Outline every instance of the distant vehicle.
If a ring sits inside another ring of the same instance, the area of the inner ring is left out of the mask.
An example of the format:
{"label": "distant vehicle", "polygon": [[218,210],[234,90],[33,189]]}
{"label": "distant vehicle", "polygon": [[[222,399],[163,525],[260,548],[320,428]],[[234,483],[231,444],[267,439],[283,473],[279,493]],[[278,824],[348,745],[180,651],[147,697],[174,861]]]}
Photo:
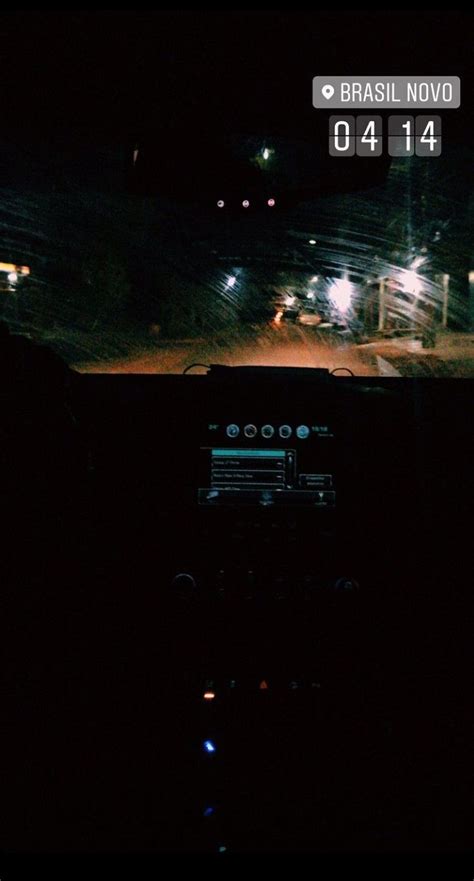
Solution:
{"label": "distant vehicle", "polygon": [[286,320],[293,321],[297,321],[300,314],[300,308],[297,306],[286,307],[282,317]]}
{"label": "distant vehicle", "polygon": [[30,269],[28,266],[18,265],[12,263],[0,262],[0,291],[6,292],[6,293],[15,291],[30,274]]}
{"label": "distant vehicle", "polygon": [[320,314],[316,312],[307,312],[301,311],[298,318],[299,323],[306,326],[319,326],[324,320]]}
{"label": "distant vehicle", "polygon": [[277,322],[286,321],[295,322],[303,325],[312,326],[317,326],[325,319],[320,313],[314,309],[309,309],[298,299],[294,296],[291,303],[277,303],[278,317]]}

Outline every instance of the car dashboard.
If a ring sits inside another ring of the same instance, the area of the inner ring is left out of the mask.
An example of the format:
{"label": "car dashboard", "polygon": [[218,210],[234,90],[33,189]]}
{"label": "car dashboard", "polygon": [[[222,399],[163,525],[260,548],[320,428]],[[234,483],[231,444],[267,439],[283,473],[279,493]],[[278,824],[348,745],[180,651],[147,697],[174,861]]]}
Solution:
{"label": "car dashboard", "polygon": [[[7,617],[7,676],[5,736],[15,758],[7,772],[5,790],[12,797],[3,835],[7,852],[273,852],[457,852],[469,849],[472,718],[469,713],[472,608],[468,573],[469,439],[463,422],[473,383],[359,378],[307,372],[216,370],[205,376],[69,376],[66,423],[50,418],[55,455],[22,424],[10,432],[29,467],[9,472],[10,523],[3,564]],[[63,399],[48,395],[49,409],[63,412]],[[37,424],[49,421],[38,406]]]}

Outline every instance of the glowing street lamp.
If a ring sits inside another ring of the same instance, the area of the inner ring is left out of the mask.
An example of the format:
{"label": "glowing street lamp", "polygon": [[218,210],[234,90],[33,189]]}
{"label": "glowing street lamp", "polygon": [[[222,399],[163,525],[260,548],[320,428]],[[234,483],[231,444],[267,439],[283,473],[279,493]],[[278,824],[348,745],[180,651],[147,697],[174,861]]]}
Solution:
{"label": "glowing street lamp", "polygon": [[341,312],[345,312],[350,308],[353,291],[353,285],[348,279],[334,279],[329,289],[329,296],[333,303]]}
{"label": "glowing street lamp", "polygon": [[423,287],[422,280],[414,270],[402,270],[401,276],[402,290],[404,292],[415,296],[419,295]]}
{"label": "glowing street lamp", "polygon": [[16,275],[27,276],[30,274],[30,268],[27,266],[20,266],[10,263],[0,262],[0,272],[5,272],[9,274],[15,273]]}

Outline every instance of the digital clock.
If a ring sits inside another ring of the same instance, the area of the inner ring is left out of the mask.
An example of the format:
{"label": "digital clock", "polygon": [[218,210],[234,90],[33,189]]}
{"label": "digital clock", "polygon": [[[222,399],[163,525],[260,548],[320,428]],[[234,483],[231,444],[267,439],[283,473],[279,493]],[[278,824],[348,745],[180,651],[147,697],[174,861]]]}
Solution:
{"label": "digital clock", "polygon": [[[384,121],[381,115],[332,115],[329,121],[329,154],[334,157],[341,156],[353,157],[355,155],[365,157],[377,157],[382,155],[384,143]],[[436,115],[420,115],[415,117],[408,115],[394,115],[388,117],[387,133],[385,137],[389,155],[393,157],[413,156],[430,157],[440,156],[442,149],[442,128],[441,117]]]}

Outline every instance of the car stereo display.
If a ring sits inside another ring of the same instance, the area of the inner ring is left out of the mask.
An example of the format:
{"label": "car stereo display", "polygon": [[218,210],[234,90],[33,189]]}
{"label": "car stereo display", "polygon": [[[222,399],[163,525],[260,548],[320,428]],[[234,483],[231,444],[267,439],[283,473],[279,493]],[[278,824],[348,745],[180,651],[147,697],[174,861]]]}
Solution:
{"label": "car stereo display", "polygon": [[333,433],[329,425],[306,423],[291,424],[270,422],[259,424],[248,422],[243,424],[232,423],[226,424],[210,423],[205,430],[207,442],[201,446],[198,497],[199,504],[209,506],[239,505],[284,506],[311,506],[321,508],[334,508],[336,495],[333,468]]}

